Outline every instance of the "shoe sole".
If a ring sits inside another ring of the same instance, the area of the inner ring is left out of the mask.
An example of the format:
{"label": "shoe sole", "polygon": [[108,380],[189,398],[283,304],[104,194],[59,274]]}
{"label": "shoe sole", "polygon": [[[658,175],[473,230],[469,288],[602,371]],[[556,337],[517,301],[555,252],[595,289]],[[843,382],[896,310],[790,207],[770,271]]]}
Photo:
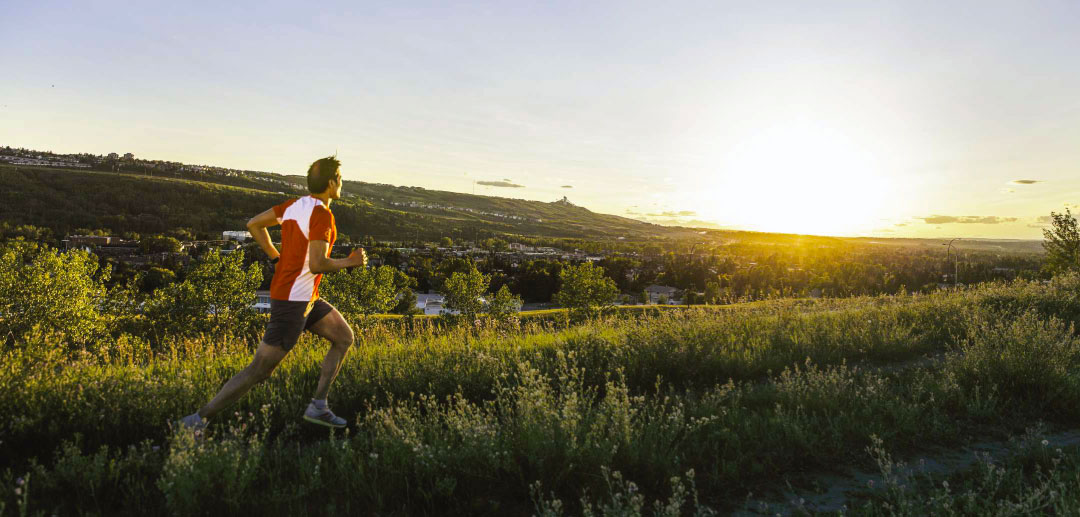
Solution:
{"label": "shoe sole", "polygon": [[327,427],[332,428],[343,428],[347,426],[344,424],[340,425],[336,425],[328,422],[317,419],[304,415],[303,418],[305,421]]}

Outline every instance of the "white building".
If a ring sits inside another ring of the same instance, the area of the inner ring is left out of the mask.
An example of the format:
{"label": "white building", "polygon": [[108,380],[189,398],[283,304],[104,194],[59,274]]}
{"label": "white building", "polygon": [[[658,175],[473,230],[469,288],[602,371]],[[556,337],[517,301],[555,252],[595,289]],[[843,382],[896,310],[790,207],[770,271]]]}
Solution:
{"label": "white building", "polygon": [[256,312],[261,314],[270,312],[270,290],[258,290],[256,293],[256,301],[252,306],[256,311]]}
{"label": "white building", "polygon": [[664,286],[654,284],[647,287],[645,290],[649,297],[649,303],[656,304],[662,295],[668,300],[668,303],[675,303],[675,296],[678,290],[674,287]]}
{"label": "white building", "polygon": [[253,239],[249,231],[222,231],[222,240],[233,240],[241,242]]}
{"label": "white building", "polygon": [[449,312],[448,310],[444,309],[445,298],[440,294],[416,294],[417,300],[417,308],[423,311],[425,315],[440,315]]}

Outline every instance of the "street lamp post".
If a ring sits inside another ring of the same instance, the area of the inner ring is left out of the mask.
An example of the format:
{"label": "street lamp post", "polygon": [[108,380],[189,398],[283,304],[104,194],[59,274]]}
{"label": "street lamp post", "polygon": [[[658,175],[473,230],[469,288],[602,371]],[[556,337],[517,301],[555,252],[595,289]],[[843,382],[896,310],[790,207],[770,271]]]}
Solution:
{"label": "street lamp post", "polygon": [[[954,288],[958,287],[958,264],[957,266],[958,257],[954,256]],[[949,241],[947,251],[947,261],[951,253],[952,243],[957,240],[959,240],[962,238],[955,238]],[[944,242],[942,245],[946,245]]]}

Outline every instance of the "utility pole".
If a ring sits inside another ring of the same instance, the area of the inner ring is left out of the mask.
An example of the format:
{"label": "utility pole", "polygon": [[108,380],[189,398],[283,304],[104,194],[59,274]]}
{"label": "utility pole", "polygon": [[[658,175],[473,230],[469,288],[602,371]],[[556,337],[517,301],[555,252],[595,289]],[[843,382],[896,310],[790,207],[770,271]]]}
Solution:
{"label": "utility pole", "polygon": [[[954,288],[958,288],[958,256],[953,256],[954,262]],[[957,240],[959,240],[962,238],[955,238],[949,241],[947,251],[947,261],[951,253],[951,250],[953,246],[952,243]],[[944,242],[942,245],[946,245]]]}

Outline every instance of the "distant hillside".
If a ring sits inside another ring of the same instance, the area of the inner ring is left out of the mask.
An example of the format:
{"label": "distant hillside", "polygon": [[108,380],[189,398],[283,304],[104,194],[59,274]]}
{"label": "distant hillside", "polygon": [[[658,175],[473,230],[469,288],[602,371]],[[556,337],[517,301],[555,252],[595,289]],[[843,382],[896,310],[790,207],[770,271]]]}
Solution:
{"label": "distant hillside", "polygon": [[[287,198],[305,194],[302,177],[282,177],[295,186],[251,181],[244,186],[228,185],[187,179],[91,171],[0,165],[0,219],[10,223],[48,227],[61,236],[80,228],[125,232],[156,233],[184,227],[200,234],[212,235],[224,230],[242,228],[249,217]],[[612,215],[598,214],[562,201],[549,203],[427,190],[416,187],[402,187],[346,181],[346,197],[332,205],[341,233],[356,239],[369,235],[381,240],[434,240],[444,236],[462,239],[507,235],[604,240],[622,237],[635,240],[695,235],[693,230],[661,226]]]}

